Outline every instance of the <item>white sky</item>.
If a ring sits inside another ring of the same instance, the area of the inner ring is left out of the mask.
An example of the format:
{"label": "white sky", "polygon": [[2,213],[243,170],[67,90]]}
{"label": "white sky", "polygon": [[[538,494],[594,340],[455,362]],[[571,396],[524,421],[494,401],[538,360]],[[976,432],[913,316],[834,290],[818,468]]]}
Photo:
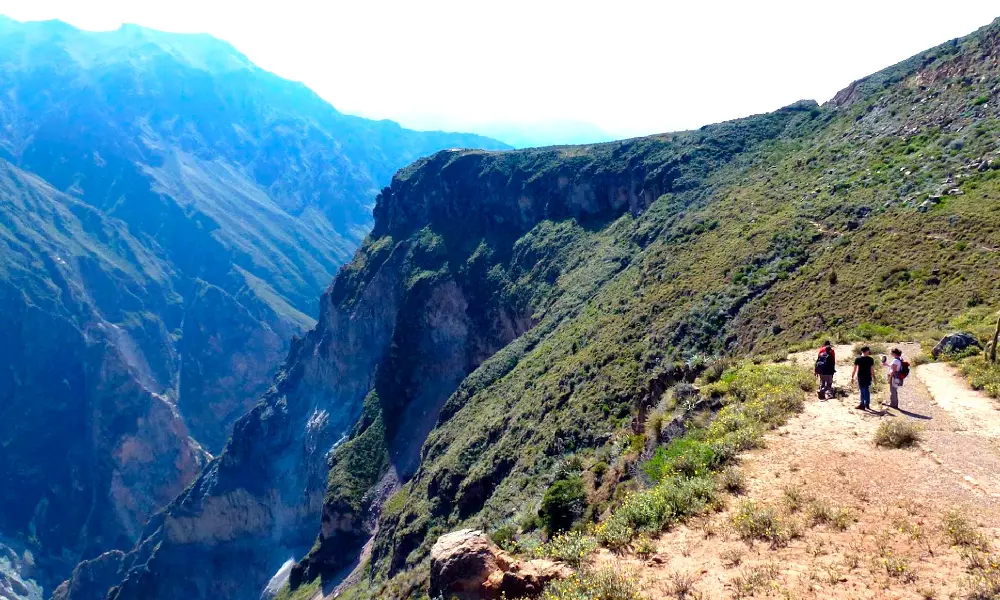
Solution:
{"label": "white sky", "polygon": [[230,42],[257,64],[287,78],[303,81],[342,111],[377,118],[390,118],[415,128],[473,129],[477,124],[501,121],[525,123],[562,120],[590,122],[619,137],[682,129],[774,109],[806,97],[823,102],[848,83],[948,39],[969,33],[1000,15],[1000,3],[975,0],[924,3],[920,0],[737,1],[527,0],[386,0],[330,1],[280,0],[267,2],[211,0],[0,0],[0,13],[22,20],[60,18],[86,30],[114,29],[124,21],[176,32],[207,32]]}

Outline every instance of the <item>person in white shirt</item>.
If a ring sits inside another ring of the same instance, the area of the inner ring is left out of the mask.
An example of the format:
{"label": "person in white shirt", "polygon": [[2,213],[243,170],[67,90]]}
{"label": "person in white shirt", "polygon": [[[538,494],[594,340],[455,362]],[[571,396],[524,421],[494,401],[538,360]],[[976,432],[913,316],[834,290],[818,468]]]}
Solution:
{"label": "person in white shirt", "polygon": [[899,409],[898,396],[898,390],[902,385],[902,377],[898,374],[902,367],[902,353],[900,349],[894,348],[891,352],[893,359],[889,364],[890,373],[889,376],[890,402],[889,407]]}

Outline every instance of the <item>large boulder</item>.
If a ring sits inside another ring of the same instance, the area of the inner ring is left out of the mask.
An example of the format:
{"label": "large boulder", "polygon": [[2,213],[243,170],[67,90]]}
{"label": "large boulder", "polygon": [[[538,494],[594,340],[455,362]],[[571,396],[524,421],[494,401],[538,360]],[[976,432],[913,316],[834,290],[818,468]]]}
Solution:
{"label": "large boulder", "polygon": [[440,537],[431,550],[430,581],[430,597],[458,598],[462,600],[492,600],[504,597],[522,597],[539,595],[550,580],[571,576],[574,570],[563,564],[548,560],[517,561],[494,545],[481,530],[463,529]]}
{"label": "large boulder", "polygon": [[969,333],[965,332],[954,332],[943,337],[939,343],[932,349],[932,355],[936,360],[942,353],[955,354],[961,353],[970,348],[982,348],[976,337]]}

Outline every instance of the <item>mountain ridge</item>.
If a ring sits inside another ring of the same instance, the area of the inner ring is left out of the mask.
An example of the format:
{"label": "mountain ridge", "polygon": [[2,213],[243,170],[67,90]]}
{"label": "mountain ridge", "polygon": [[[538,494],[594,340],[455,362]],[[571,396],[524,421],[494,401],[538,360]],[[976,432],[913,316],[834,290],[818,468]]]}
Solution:
{"label": "mountain ridge", "polygon": [[475,135],[417,132],[343,115],[306,88],[250,65],[227,43],[131,28],[105,34],[84,32],[63,23],[25,24],[5,19],[0,26],[0,274],[1,337],[7,368],[0,377],[0,441],[5,449],[0,461],[5,493],[0,495],[0,536],[36,554],[40,566],[34,574],[48,592],[78,560],[134,544],[147,519],[186,487],[227,440],[230,427],[268,387],[292,338],[315,324],[318,296],[370,227],[372,197],[393,171],[423,154],[458,145],[507,146]]}

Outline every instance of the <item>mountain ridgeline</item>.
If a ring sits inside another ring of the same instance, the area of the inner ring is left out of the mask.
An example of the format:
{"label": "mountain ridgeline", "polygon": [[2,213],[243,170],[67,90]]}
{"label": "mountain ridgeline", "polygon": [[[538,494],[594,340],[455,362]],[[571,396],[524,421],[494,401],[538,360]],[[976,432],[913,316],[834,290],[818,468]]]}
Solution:
{"label": "mountain ridgeline", "polygon": [[83,32],[60,22],[21,23],[0,17],[0,341],[0,482],[0,540],[39,564],[32,570],[48,591],[68,575],[77,560],[135,544],[148,518],[184,490],[228,439],[231,426],[269,386],[291,339],[316,325],[316,300],[370,228],[373,197],[397,169],[425,155],[450,147],[504,148],[503,144],[474,135],[408,131],[389,121],[376,122],[341,114],[302,85],[260,70],[228,44],[207,36],[167,34],[133,26],[102,33]]}
{"label": "mountain ridgeline", "polygon": [[270,391],[236,426],[225,448],[178,498],[150,520],[135,548],[81,564],[55,596],[72,599],[257,598],[265,587],[283,598],[405,598],[426,594],[430,546],[442,533],[462,527],[529,527],[546,490],[576,464],[604,463],[603,477],[587,476],[587,519],[598,520],[634,483],[620,461],[644,413],[674,383],[690,377],[709,356],[773,351],[823,332],[915,331],[941,325],[964,310],[1000,296],[996,240],[1000,238],[1000,21],[965,38],[949,42],[852,85],[824,106],[802,101],[777,111],[690,131],[604,144],[502,152],[442,151],[401,170],[377,197],[372,231],[323,296],[318,324],[292,345]]}

